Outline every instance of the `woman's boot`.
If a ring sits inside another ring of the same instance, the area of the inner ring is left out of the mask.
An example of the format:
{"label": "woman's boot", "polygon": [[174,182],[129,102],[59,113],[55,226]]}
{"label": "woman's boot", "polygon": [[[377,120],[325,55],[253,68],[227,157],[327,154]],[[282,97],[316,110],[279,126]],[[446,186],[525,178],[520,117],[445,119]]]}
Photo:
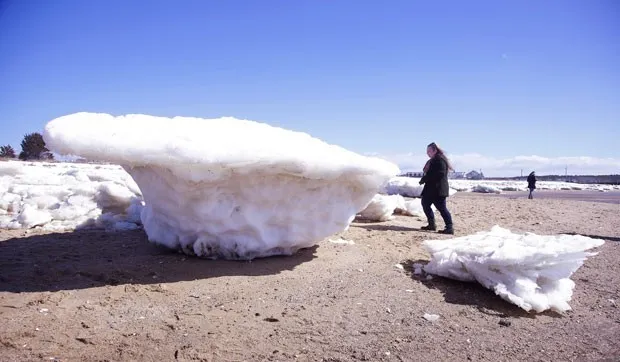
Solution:
{"label": "woman's boot", "polygon": [[438,232],[438,233],[445,234],[449,234],[453,235],[454,233],[453,225],[446,225],[445,229]]}

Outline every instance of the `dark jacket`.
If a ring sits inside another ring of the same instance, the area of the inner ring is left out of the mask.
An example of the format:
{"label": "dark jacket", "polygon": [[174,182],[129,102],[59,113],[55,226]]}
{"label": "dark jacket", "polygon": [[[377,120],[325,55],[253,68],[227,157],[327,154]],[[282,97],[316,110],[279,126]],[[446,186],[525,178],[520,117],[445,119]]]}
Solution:
{"label": "dark jacket", "polygon": [[444,159],[438,156],[435,156],[430,160],[428,169],[426,173],[420,181],[420,184],[425,184],[421,195],[433,198],[436,197],[449,197],[449,187],[447,175],[448,175],[448,164]]}
{"label": "dark jacket", "polygon": [[535,189],[536,187],[536,178],[534,174],[530,174],[527,179],[528,184],[528,188],[531,189]]}

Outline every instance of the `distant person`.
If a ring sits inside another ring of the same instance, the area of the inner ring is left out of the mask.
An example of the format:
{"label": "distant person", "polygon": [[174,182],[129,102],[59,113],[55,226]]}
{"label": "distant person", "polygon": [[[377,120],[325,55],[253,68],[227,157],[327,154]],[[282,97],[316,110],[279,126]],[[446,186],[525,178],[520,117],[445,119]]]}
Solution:
{"label": "distant person", "polygon": [[424,175],[419,183],[424,185],[421,202],[423,209],[428,221],[428,225],[421,228],[423,230],[437,230],[436,226],[434,213],[431,207],[433,203],[440,213],[445,223],[445,229],[438,232],[445,234],[454,234],[453,224],[451,215],[447,208],[446,199],[449,195],[448,171],[453,169],[443,150],[434,142],[427,146],[427,154],[429,158],[423,169]]}
{"label": "distant person", "polygon": [[535,173],[536,172],[532,171],[527,178],[529,193],[528,199],[533,199],[533,192],[535,188],[536,190],[536,180]]}

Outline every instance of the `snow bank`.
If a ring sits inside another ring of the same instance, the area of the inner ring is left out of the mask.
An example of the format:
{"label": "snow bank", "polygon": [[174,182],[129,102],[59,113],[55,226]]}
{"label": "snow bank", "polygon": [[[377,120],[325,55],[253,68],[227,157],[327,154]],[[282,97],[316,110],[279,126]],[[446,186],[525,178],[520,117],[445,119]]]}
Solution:
{"label": "snow bank", "polygon": [[383,192],[388,195],[399,195],[407,197],[421,197],[421,193],[423,189],[423,185],[419,185],[420,178],[414,178],[397,176],[390,179],[385,186]]}
{"label": "snow bank", "polygon": [[0,163],[0,228],[26,228],[41,227],[47,230],[69,230],[92,227],[119,230],[138,228],[140,223],[137,217],[142,207],[142,196],[138,187],[130,176],[119,166],[8,161]]}
{"label": "snow bank", "polygon": [[421,204],[421,198],[408,200],[399,195],[389,195],[377,194],[363,211],[358,214],[360,218],[370,221],[387,221],[393,219],[393,215],[396,213],[411,216],[424,216],[423,210]]}
{"label": "snow bank", "polygon": [[[420,178],[405,177],[401,176],[397,176],[390,179],[385,186],[381,192],[381,193],[389,195],[400,195],[406,197],[416,198],[420,198],[423,190],[424,186],[419,184]],[[450,188],[449,193],[450,196],[454,195],[457,191],[456,189]]]}
{"label": "snow bank", "polygon": [[577,235],[540,236],[532,233],[516,234],[495,225],[489,232],[480,232],[473,235],[444,240],[427,240],[422,244],[431,255],[431,262],[424,267],[425,272],[463,281],[477,281],[485,287],[495,291],[497,295],[527,311],[541,312],[549,309],[560,312],[571,310],[569,304],[575,283],[568,278],[583,264],[586,257],[596,255],[585,251],[603,245],[605,241]]}
{"label": "snow bank", "polygon": [[140,216],[149,240],[187,253],[205,257],[235,259],[248,259],[278,254],[290,254],[301,248],[308,247],[330,235],[346,230],[357,212],[365,208],[383,185],[400,171],[396,165],[377,158],[366,157],[321,141],[306,134],[273,127],[266,124],[233,118],[207,119],[176,117],[172,119],[142,115],[113,116],[105,114],[77,113],[56,119],[48,123],[43,136],[49,149],[57,153],[78,155],[87,159],[106,161],[122,165],[140,187],[146,204]]}
{"label": "snow bank", "polygon": [[[404,200],[404,207],[400,207],[395,210],[395,212],[411,216],[417,216],[421,217],[425,215],[424,214],[421,203],[421,199],[417,198],[416,199]],[[434,204],[430,207],[435,210]]]}
{"label": "snow bank", "polygon": [[[462,192],[497,193],[501,193],[505,191],[528,191],[527,186],[527,182],[523,181],[499,180],[478,180],[456,179],[449,179],[450,195],[454,195],[457,191]],[[390,195],[401,195],[407,197],[420,197],[423,189],[423,185],[419,185],[420,178],[398,176],[389,180],[380,193]],[[620,186],[616,185],[588,184],[582,184],[552,181],[538,181],[536,185],[538,190],[570,190],[609,191],[620,190]]]}
{"label": "snow bank", "polygon": [[[526,181],[498,180],[477,180],[455,179],[450,179],[449,182],[451,188],[464,192],[480,192],[481,187],[489,190],[512,191],[528,191]],[[535,184],[538,190],[575,190],[598,191],[609,191],[620,190],[620,185],[582,184],[554,181],[539,181]]]}
{"label": "snow bank", "polygon": [[487,184],[477,184],[479,185],[475,185],[471,188],[471,192],[484,193],[491,193],[500,194],[502,190],[497,187]]}
{"label": "snow bank", "polygon": [[395,209],[399,206],[404,205],[404,200],[402,196],[398,195],[390,195],[392,196],[378,194],[373,197],[371,201],[365,209],[359,213],[359,216],[364,219],[371,221],[386,221],[392,219]]}

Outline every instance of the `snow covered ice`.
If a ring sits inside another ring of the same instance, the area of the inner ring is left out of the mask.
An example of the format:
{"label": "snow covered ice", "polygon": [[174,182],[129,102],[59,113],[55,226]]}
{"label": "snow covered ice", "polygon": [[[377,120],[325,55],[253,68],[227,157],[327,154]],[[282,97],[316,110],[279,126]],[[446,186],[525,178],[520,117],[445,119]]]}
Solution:
{"label": "snow covered ice", "polygon": [[575,283],[569,278],[583,263],[587,257],[597,254],[585,251],[605,244],[603,240],[577,235],[564,235],[544,236],[531,233],[517,234],[496,225],[489,231],[477,233],[473,235],[444,240],[430,240],[423,243],[424,248],[431,254],[431,260],[424,268],[425,272],[463,281],[477,281],[504,299],[528,311],[542,312],[549,309],[559,312],[563,312],[571,309],[568,303],[571,299]]}
{"label": "snow covered ice", "polygon": [[[462,192],[496,193],[500,193],[504,191],[527,191],[527,182],[524,180],[477,180],[455,179],[449,179],[449,184],[451,189]],[[538,190],[577,190],[600,191],[602,192],[620,190],[620,185],[592,184],[582,184],[569,182],[553,181],[537,181],[536,186]]]}
{"label": "snow covered ice", "polygon": [[372,199],[365,209],[358,214],[363,219],[370,221],[387,221],[394,218],[393,213],[399,213],[410,216],[424,216],[420,198],[407,200],[402,195],[389,195],[377,194]]}
{"label": "snow covered ice", "polygon": [[40,226],[47,230],[61,231],[92,227],[117,230],[136,229],[140,223],[139,217],[142,206],[142,196],[138,187],[128,174],[119,166],[105,165],[6,161],[0,163],[0,228],[29,228]]}
{"label": "snow covered ice", "polygon": [[301,248],[312,246],[326,237],[345,230],[358,212],[362,211],[388,180],[400,171],[396,165],[381,159],[363,156],[324,142],[304,133],[291,131],[256,122],[232,118],[206,119],[181,117],[169,118],[135,115],[115,117],[107,114],[77,113],[55,119],[48,123],[43,134],[47,147],[55,153],[75,155],[91,160],[103,161],[121,165],[139,185],[145,204],[141,212],[141,220],[149,240],[186,253],[206,257],[220,257],[230,259],[248,259],[278,254],[290,254]]}
{"label": "snow covered ice", "polygon": [[[385,186],[381,191],[382,194],[393,195],[400,195],[405,197],[420,198],[423,190],[424,186],[419,184],[420,178],[405,177],[401,176],[397,176],[392,178],[387,182]],[[455,194],[458,191],[450,187],[449,192],[450,196]]]}
{"label": "snow covered ice", "polygon": [[383,190],[385,194],[390,195],[399,195],[407,197],[420,197],[424,186],[419,184],[420,178],[415,178],[398,176],[390,179],[387,183]]}
{"label": "snow covered ice", "polygon": [[500,194],[502,190],[498,187],[493,185],[485,184],[477,184],[479,185],[474,185],[471,190],[472,192],[485,193],[493,193]]}
{"label": "snow covered ice", "polygon": [[[449,179],[450,195],[460,192],[495,193],[501,193],[505,191],[527,191],[527,182],[516,180],[479,180],[457,179]],[[412,177],[397,176],[390,179],[379,193],[390,195],[400,195],[406,197],[421,197],[421,193],[423,189],[423,185],[419,185],[420,178]],[[620,185],[588,184],[584,184],[554,181],[538,181],[536,184],[538,190],[570,190],[611,191],[620,190]]]}

